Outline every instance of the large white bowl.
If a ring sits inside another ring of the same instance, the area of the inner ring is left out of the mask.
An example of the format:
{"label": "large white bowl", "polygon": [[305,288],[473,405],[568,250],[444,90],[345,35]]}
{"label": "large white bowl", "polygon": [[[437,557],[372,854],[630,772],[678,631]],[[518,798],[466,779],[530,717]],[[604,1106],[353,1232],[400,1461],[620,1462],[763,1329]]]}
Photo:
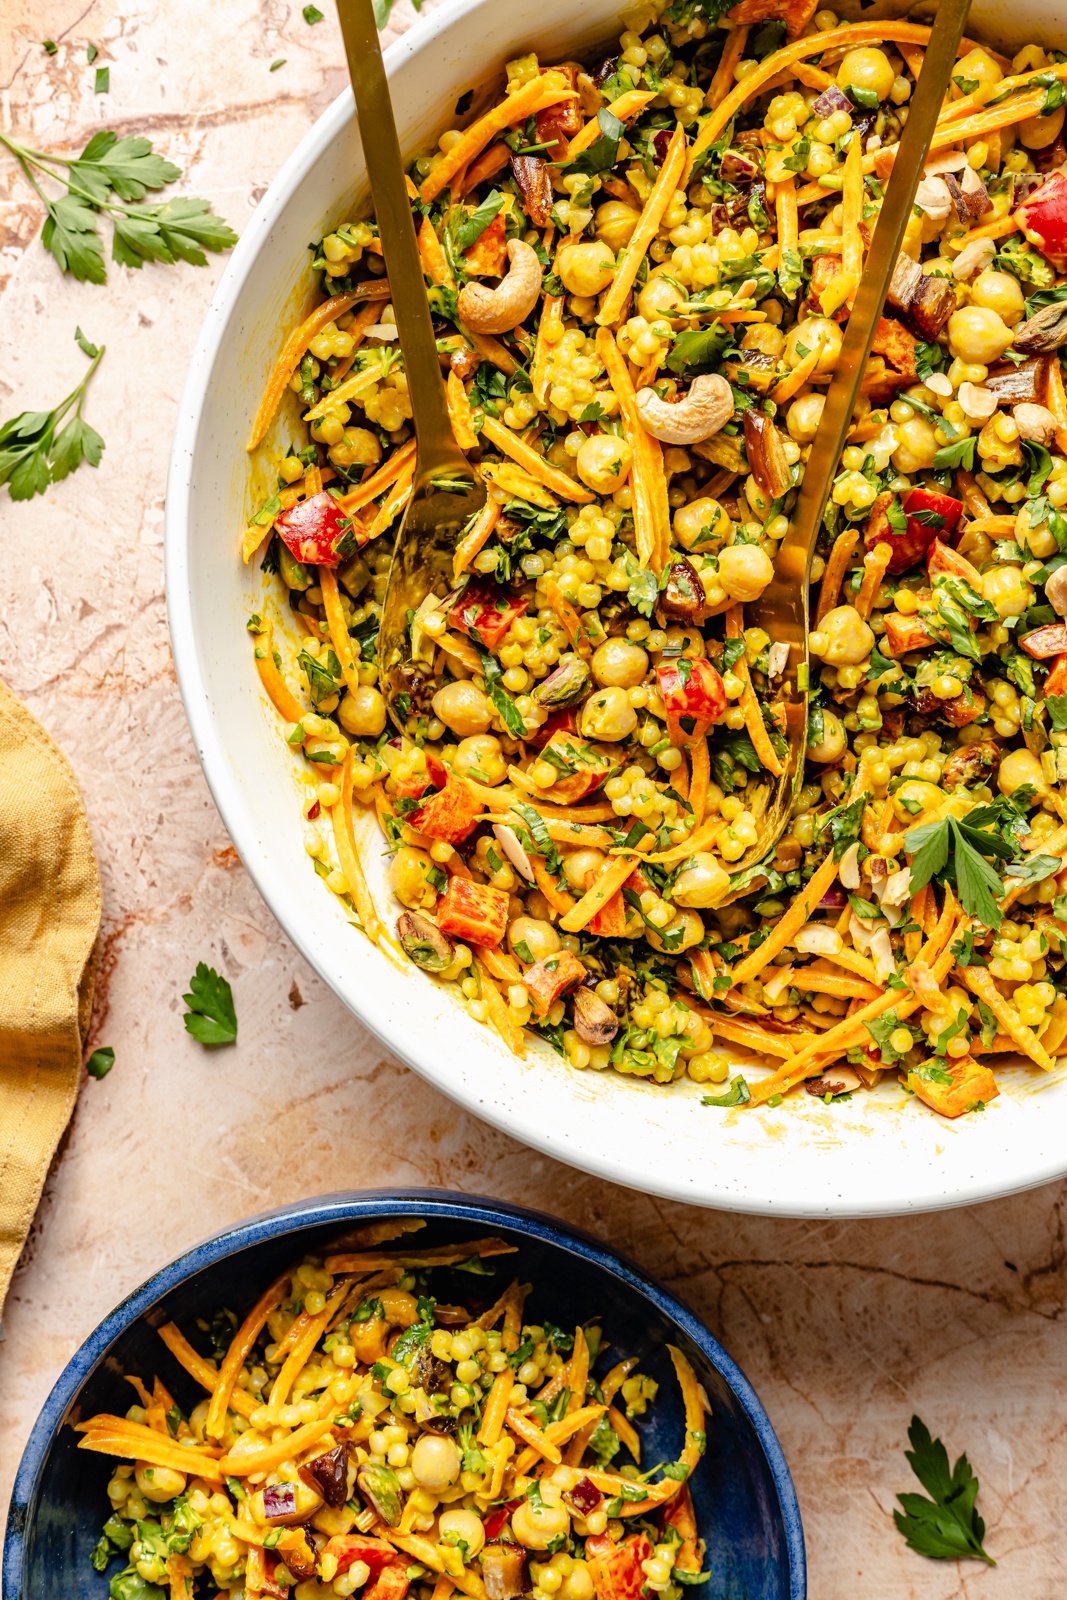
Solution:
{"label": "large white bowl", "polygon": [[[546,1046],[534,1044],[521,1062],[416,969],[391,962],[354,929],[314,874],[304,850],[294,767],[254,673],[245,619],[263,591],[262,577],[241,567],[237,544],[251,496],[265,490],[267,451],[252,463],[244,450],[249,424],[282,335],[309,298],[308,244],[342,219],[360,194],[363,163],[350,94],[344,94],[311,130],[267,193],[233,255],[206,319],[180,406],[167,495],[167,585],[172,637],[181,691],[208,782],[237,849],[271,909],[301,952],[356,1015],[413,1068],[474,1113],[560,1159],[620,1183],[676,1199],[729,1209],[806,1216],[891,1214],[966,1203],[1030,1187],[1067,1173],[1067,1087],[1022,1067],[1000,1072],[1001,1096],[984,1113],[947,1124],[892,1085],[829,1109],[803,1095],[759,1113],[702,1108],[699,1087],[683,1082],[667,1090],[616,1075],[573,1072]],[[388,63],[402,143],[412,154],[452,120],[459,95],[490,83],[505,59],[535,47],[546,61],[586,50],[615,32],[618,0],[542,0],[533,8],[501,0],[452,0],[391,46]],[[1009,46],[1057,36],[1051,6],[1020,0],[1007,16],[993,0],[978,0],[971,28]],[[372,881],[386,897],[375,832],[368,831]],[[293,426],[295,410],[282,416],[275,438]]]}

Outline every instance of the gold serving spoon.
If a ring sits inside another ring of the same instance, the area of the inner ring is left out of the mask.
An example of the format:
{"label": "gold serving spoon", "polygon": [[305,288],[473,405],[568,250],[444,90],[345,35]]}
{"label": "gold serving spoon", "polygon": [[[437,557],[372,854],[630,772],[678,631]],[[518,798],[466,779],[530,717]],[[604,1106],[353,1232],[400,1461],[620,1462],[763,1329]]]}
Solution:
{"label": "gold serving spoon", "polygon": [[486,490],[455,442],[450,421],[378,33],[371,0],[338,0],[338,9],[365,159],[386,263],[413,413],[417,450],[413,490],[397,536],[381,619],[378,647],[381,687],[392,718],[401,730],[429,711],[430,700],[443,681],[432,677],[434,643],[411,626],[411,618],[431,593],[442,599],[453,589],[453,555],[466,524],[485,504]]}
{"label": "gold serving spoon", "polygon": [[807,736],[809,671],[808,634],[810,567],[826,502],[836,475],[877,324],[896,264],[929,144],[956,61],[970,0],[940,0],[914,95],[908,103],[908,115],[842,343],[842,347],[787,533],[777,553],[774,577],[759,599],[748,607],[750,625],[763,629],[774,643],[789,645],[789,656],[776,704],[785,717],[790,752],[782,776],[746,790],[746,804],[756,815],[758,839],[734,867],[725,901],[749,889],[785,831],[802,780]]}

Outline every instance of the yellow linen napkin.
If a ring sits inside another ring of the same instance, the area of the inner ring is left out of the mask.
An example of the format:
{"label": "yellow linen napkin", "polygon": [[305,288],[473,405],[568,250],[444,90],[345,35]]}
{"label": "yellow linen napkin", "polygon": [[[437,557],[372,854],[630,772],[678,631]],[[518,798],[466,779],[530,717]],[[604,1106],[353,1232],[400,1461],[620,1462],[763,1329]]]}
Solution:
{"label": "yellow linen napkin", "polygon": [[27,710],[0,681],[0,1309],[34,1215],[53,1154],[70,1117],[77,1092],[84,1041],[90,1020],[101,908],[100,885],[91,837],[77,784],[67,760]]}

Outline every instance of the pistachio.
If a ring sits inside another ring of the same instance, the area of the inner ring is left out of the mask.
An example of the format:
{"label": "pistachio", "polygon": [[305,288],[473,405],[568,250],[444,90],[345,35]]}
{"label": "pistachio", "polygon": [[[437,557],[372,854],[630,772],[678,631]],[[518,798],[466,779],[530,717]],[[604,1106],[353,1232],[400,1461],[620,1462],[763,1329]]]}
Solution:
{"label": "pistachio", "polygon": [[568,654],[561,657],[558,666],[533,689],[532,698],[539,704],[550,709],[562,709],[578,703],[584,696],[589,685],[590,671],[588,665],[578,656]]}
{"label": "pistachio", "polygon": [[412,912],[406,912],[399,917],[397,923],[397,934],[403,948],[414,963],[424,970],[431,972],[440,972],[451,966],[455,958],[455,948],[451,940],[427,918]]}
{"label": "pistachio", "polygon": [[1067,343],[1067,301],[1057,301],[1042,308],[1017,328],[1014,333],[1013,346],[1016,351],[1028,354],[1044,354],[1060,348]]}
{"label": "pistachio", "polygon": [[357,1486],[364,1499],[387,1526],[394,1527],[399,1526],[402,1510],[399,1480],[394,1470],[388,1466],[367,1464],[361,1466],[357,1475]]}
{"label": "pistachio", "polygon": [[573,1011],[575,1030],[586,1043],[598,1045],[610,1042],[616,1035],[619,1025],[616,1015],[606,1003],[589,988],[579,988],[573,996]]}

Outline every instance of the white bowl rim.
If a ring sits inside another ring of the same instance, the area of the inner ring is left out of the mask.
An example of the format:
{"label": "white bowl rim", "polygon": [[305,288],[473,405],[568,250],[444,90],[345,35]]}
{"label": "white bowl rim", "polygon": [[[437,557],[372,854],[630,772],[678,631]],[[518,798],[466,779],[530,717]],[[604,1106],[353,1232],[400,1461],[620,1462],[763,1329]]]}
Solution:
{"label": "white bowl rim", "polygon": [[[325,968],[292,907],[290,892],[275,884],[249,843],[249,819],[241,784],[225,760],[221,728],[197,648],[190,570],[189,530],[196,440],[211,372],[231,312],[252,275],[274,225],[321,152],[354,117],[353,91],[347,87],[305,134],[261,199],[221,276],[204,321],[179,402],[168,473],[165,514],[165,574],[168,617],[178,685],[207,784],[227,830],[262,898],[292,943],[333,992],[387,1048],[455,1102],[481,1120],[571,1166],[620,1185],[685,1203],[750,1214],[790,1217],[873,1217],[920,1213],[967,1205],[1023,1192],[1067,1175],[1067,1148],[1047,1148],[1043,1161],[1024,1160],[1021,1151],[1000,1163],[988,1160],[989,1149],[977,1150],[965,1173],[939,1182],[937,1164],[930,1162],[928,1180],[908,1191],[871,1196],[852,1192],[807,1199],[797,1186],[786,1193],[756,1193],[718,1177],[713,1146],[698,1185],[689,1169],[650,1163],[638,1170],[604,1142],[584,1137],[559,1121],[536,1128],[517,1119],[513,1107],[479,1089],[408,1042],[401,1044],[372,985],[355,997]],[[384,51],[390,76],[404,59],[420,53],[463,18],[499,0],[452,0],[422,17]]]}

